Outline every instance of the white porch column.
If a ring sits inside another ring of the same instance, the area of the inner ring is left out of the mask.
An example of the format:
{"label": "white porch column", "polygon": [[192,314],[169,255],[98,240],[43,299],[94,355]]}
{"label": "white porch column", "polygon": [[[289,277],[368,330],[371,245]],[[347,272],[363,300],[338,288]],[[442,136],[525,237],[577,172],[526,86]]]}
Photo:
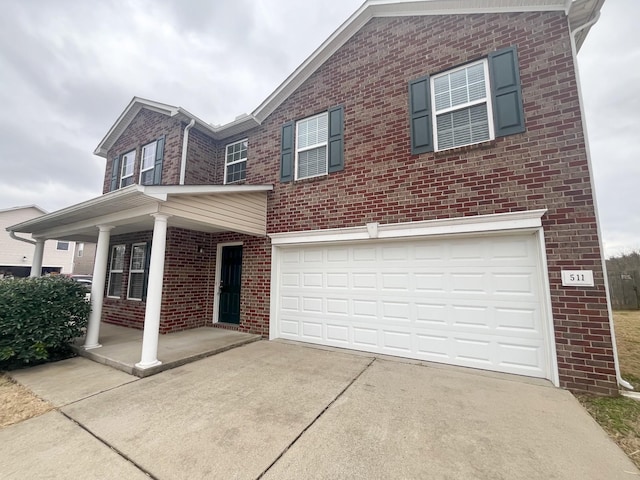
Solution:
{"label": "white porch column", "polygon": [[99,227],[99,234],[96,249],[91,290],[91,309],[84,346],[85,350],[101,347],[99,343],[99,334],[104,295],[108,258],[109,254],[110,232],[113,227],[101,225]]}
{"label": "white porch column", "polygon": [[36,239],[34,254],[31,268],[30,273],[30,277],[40,277],[41,275],[44,251],[45,239]]}
{"label": "white porch column", "polygon": [[163,282],[167,226],[169,215],[161,214],[152,214],[155,219],[154,226],[148,280],[145,316],[141,360],[135,366],[139,368],[149,368],[161,364],[157,357]]}

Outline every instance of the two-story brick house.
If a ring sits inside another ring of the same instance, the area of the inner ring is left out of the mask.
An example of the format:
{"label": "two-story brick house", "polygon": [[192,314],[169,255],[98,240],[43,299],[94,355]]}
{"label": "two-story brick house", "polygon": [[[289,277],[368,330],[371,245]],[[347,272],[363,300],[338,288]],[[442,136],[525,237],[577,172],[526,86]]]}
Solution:
{"label": "two-story brick house", "polygon": [[98,347],[100,320],[145,330],[140,368],[157,365],[157,334],[208,325],[281,338],[543,378],[565,388],[613,394],[620,383],[610,317],[577,74],[576,55],[604,0],[495,0],[406,2],[373,0],[365,3],[254,112],[216,128],[180,108],[134,97],[94,152],[106,159],[103,196],[11,228],[38,236],[98,242],[92,296],[94,306],[85,348]]}

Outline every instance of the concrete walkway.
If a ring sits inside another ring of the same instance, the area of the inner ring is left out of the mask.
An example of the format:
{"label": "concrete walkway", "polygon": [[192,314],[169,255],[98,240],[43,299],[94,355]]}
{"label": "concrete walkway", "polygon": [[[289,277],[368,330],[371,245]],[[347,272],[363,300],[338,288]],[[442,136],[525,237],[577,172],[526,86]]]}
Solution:
{"label": "concrete walkway", "polygon": [[137,378],[79,358],[14,373],[15,379],[58,406],[58,410],[0,430],[0,461],[2,478],[143,478],[144,473],[155,479],[227,478],[236,479],[335,479],[339,478],[386,479],[635,479],[640,472],[590,417],[569,392],[502,374],[483,374],[459,368],[443,368],[287,343],[260,341],[142,379]]}

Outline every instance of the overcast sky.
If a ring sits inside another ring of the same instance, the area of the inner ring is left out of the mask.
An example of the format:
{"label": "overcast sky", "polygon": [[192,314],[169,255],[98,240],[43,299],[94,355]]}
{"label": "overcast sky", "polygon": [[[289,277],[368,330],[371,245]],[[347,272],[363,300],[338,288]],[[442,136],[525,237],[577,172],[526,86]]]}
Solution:
{"label": "overcast sky", "polygon": [[[211,123],[224,124],[242,113],[250,113],[363,2],[359,0],[325,0],[319,3],[294,0],[165,0],[161,1],[105,0],[17,0],[3,1],[0,22],[0,140],[0,209],[35,203],[49,212],[100,195],[105,161],[91,153],[134,95],[182,107]],[[636,36],[640,7],[639,0],[606,0],[600,21],[593,27],[579,55],[579,61],[605,251],[608,256],[640,248],[640,158],[636,132],[639,128],[640,43]]]}

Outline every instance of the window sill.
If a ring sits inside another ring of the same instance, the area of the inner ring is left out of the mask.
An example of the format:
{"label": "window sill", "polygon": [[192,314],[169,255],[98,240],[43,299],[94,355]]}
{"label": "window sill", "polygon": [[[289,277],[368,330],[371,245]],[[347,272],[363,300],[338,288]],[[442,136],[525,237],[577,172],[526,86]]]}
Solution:
{"label": "window sill", "polygon": [[454,155],[470,151],[477,150],[484,150],[492,148],[496,146],[496,139],[475,144],[452,148],[435,152],[434,153],[435,157],[437,158]]}
{"label": "window sill", "polygon": [[309,183],[322,180],[328,178],[330,174],[326,173],[328,174],[324,174],[300,179],[295,179],[292,183],[294,184]]}

